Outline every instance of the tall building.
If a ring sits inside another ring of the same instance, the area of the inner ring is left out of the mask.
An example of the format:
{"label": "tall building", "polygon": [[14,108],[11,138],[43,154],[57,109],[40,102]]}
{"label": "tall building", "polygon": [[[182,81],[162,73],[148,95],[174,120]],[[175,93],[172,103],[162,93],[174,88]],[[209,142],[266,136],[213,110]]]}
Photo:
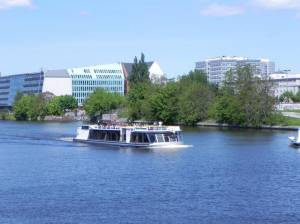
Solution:
{"label": "tall building", "polygon": [[219,84],[223,82],[226,74],[229,70],[236,71],[237,67],[241,67],[249,65],[253,68],[255,75],[266,76],[270,75],[270,74],[274,73],[275,69],[275,63],[267,59],[251,59],[240,57],[229,57],[223,56],[221,57],[214,58],[203,60],[205,61],[196,62],[196,70],[200,70],[206,73],[208,78],[208,81],[215,84]]}

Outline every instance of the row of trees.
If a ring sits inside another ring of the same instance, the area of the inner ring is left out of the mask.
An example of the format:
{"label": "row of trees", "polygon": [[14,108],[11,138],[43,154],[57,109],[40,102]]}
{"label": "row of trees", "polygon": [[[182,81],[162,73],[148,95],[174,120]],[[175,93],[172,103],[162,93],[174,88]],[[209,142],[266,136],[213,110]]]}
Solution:
{"label": "row of trees", "polygon": [[164,84],[154,84],[150,82],[143,54],[139,61],[135,58],[134,68],[130,76],[129,91],[126,97],[123,97],[100,90],[91,95],[89,99],[85,102],[84,107],[88,114],[92,117],[118,109],[122,111],[124,116],[131,120],[162,121],[167,124],[180,123],[189,125],[193,125],[200,121],[206,120],[211,118],[219,122],[240,125],[250,125],[259,126],[263,124],[270,124],[275,114],[275,98],[272,94],[272,84],[269,80],[256,77],[253,73],[251,67],[242,67],[228,73],[224,82],[220,87],[215,86],[209,83],[205,74],[200,71],[191,71],[190,73],[179,78],[178,82],[171,82]]}
{"label": "row of trees", "polygon": [[[181,77],[175,82],[171,82],[164,84],[151,83],[147,66],[143,53],[140,60],[135,57],[133,68],[129,78],[129,92],[125,97],[98,89],[85,100],[84,105],[84,109],[93,121],[97,117],[117,109],[125,117],[131,120],[162,121],[167,124],[180,123],[189,125],[193,125],[200,121],[206,120],[211,118],[219,122],[240,125],[250,125],[259,126],[263,124],[271,124],[275,111],[275,99],[272,93],[272,84],[269,80],[256,77],[253,73],[251,67],[242,67],[228,73],[224,82],[221,86],[217,87],[209,83],[205,74],[200,71],[192,71]],[[77,109],[77,101],[71,96],[48,97],[44,94],[37,95],[17,96],[14,108],[15,116],[17,120],[41,120],[47,115],[61,115],[68,110]]]}
{"label": "row of trees", "polygon": [[254,76],[251,67],[238,68],[236,72],[228,72],[224,83],[218,92],[218,96],[214,104],[214,116],[217,121],[231,124],[259,126],[263,124],[268,124],[272,123],[272,120],[275,113],[275,98],[272,93],[272,83],[267,79],[256,77]]}
{"label": "row of trees", "polygon": [[204,73],[197,71],[192,71],[188,75],[181,77],[179,81],[165,84],[154,84],[147,82],[143,82],[132,84],[127,97],[127,107],[128,117],[132,120],[142,119],[152,121],[162,121],[168,124],[179,122],[187,124],[193,124],[197,122],[208,118],[208,109],[212,103],[215,96],[215,88],[207,83],[207,80]]}
{"label": "row of trees", "polygon": [[77,102],[75,98],[71,96],[50,96],[46,93],[47,94],[31,95],[27,95],[17,94],[13,108],[14,114],[16,120],[32,120],[30,121],[43,120],[47,115],[51,115],[58,116],[63,115],[66,111],[71,110],[77,108]]}

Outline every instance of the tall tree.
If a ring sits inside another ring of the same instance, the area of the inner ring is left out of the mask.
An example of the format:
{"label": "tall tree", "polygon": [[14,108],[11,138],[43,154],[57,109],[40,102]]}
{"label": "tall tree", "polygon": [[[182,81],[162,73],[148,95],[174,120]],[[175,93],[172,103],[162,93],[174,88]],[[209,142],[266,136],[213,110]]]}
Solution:
{"label": "tall tree", "polygon": [[275,98],[272,93],[272,82],[266,78],[255,76],[251,67],[248,66],[238,68],[236,72],[232,71],[228,73],[222,88],[221,93],[222,93],[217,102],[217,118],[219,121],[233,124],[250,125],[259,126],[268,122],[268,121],[272,116],[275,109]]}
{"label": "tall tree", "polygon": [[136,56],[134,59],[134,62],[132,68],[131,74],[129,74],[129,79],[130,85],[133,85],[139,83],[147,82],[150,80],[149,77],[148,65],[147,64],[145,61],[145,56],[142,52],[141,57],[139,61]]}

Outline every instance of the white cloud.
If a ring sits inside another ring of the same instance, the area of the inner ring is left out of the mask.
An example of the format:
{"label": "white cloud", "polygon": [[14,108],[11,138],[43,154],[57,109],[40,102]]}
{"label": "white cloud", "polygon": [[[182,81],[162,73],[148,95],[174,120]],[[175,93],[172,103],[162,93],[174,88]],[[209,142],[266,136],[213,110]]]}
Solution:
{"label": "white cloud", "polygon": [[0,10],[7,9],[15,7],[32,7],[32,5],[33,7],[32,0],[0,0]]}
{"label": "white cloud", "polygon": [[204,16],[219,17],[233,16],[241,14],[244,12],[244,7],[240,5],[228,5],[218,4],[214,3],[216,4],[212,4],[206,7],[201,10],[201,14]]}
{"label": "white cloud", "polygon": [[257,6],[269,9],[300,9],[300,0],[253,0],[253,1]]}

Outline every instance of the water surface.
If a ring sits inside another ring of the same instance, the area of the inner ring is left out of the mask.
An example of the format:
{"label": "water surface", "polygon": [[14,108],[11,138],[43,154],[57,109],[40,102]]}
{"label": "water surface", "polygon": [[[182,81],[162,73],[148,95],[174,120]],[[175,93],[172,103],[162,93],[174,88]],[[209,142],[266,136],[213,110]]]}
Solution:
{"label": "water surface", "polygon": [[300,150],[289,147],[287,137],[297,133],[280,131],[236,130],[205,128],[188,128],[184,130],[184,139],[186,144],[193,144],[193,148],[170,150],[141,150],[109,148],[75,143],[66,140],[75,135],[75,129],[81,123],[30,123],[0,122],[0,223],[39,223],[188,223],[300,223]]}

